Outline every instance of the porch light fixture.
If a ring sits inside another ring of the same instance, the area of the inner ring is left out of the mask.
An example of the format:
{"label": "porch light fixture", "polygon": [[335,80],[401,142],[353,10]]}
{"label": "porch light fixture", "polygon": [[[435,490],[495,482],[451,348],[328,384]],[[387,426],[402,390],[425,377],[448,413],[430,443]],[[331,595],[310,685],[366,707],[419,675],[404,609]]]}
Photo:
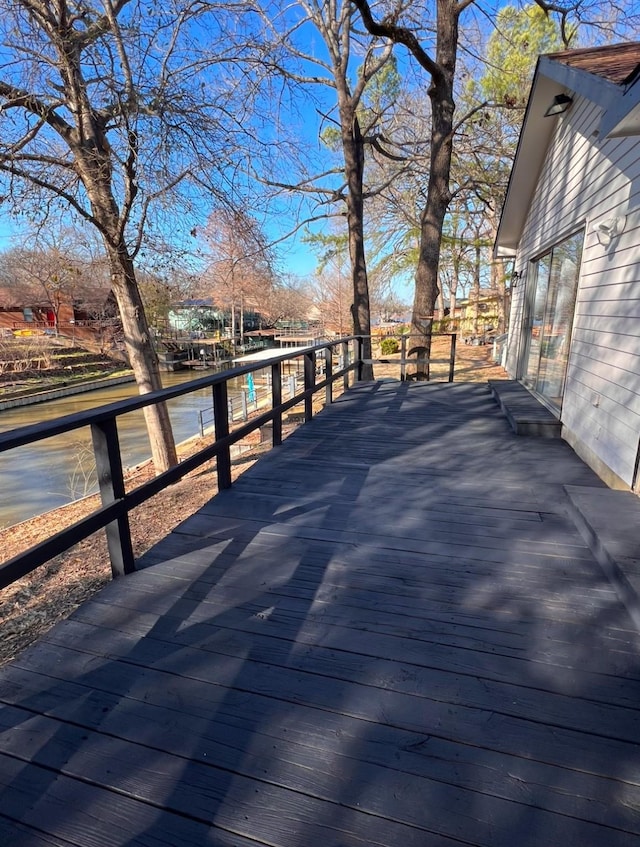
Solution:
{"label": "porch light fixture", "polygon": [[552,102],[545,112],[544,117],[556,116],[562,114],[567,111],[573,102],[573,98],[567,94],[561,93],[562,94],[555,95]]}
{"label": "porch light fixture", "polygon": [[614,217],[602,221],[594,225],[593,229],[596,233],[598,241],[601,245],[607,247],[611,244],[612,240],[622,234],[626,225],[626,216]]}

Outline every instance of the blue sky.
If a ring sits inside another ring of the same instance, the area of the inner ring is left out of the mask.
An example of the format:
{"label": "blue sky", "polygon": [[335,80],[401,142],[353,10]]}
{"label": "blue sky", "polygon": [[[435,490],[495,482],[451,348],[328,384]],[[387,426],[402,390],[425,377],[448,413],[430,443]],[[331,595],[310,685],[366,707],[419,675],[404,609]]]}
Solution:
{"label": "blue sky", "polygon": [[[300,230],[292,239],[279,245],[277,249],[280,259],[280,267],[283,272],[302,277],[313,274],[316,267],[316,256],[303,241],[304,230]],[[313,153],[319,161],[324,157],[318,139],[319,118],[316,103],[309,102],[305,117],[305,107],[299,105],[293,132],[299,136],[307,151]],[[14,242],[19,229],[19,221],[10,217],[6,206],[0,206],[0,250],[4,250]],[[319,33],[309,24],[299,31],[300,45],[306,50],[313,49],[320,58],[326,58],[326,48]],[[405,49],[398,49],[397,53],[401,73],[415,73],[413,84],[420,84],[420,80],[424,80],[425,96],[428,79],[426,73],[417,69],[414,62],[408,58]],[[272,215],[272,224],[266,228],[267,237],[276,237],[291,228],[283,207],[282,215],[278,212]],[[316,86],[321,110],[329,114],[335,111],[335,92]],[[465,15],[465,21],[477,15],[479,28],[486,27],[491,12],[484,3],[482,9],[472,7]],[[314,65],[303,63],[302,69],[309,73],[310,68],[318,72]],[[405,284],[399,288],[402,296],[407,298],[407,288]],[[207,212],[203,209],[203,218],[197,226],[204,226]],[[314,231],[323,227],[328,228],[327,224],[315,223]],[[355,67],[361,59],[356,54],[353,61]],[[294,14],[289,6],[289,15]],[[504,5],[498,0],[497,6]],[[324,156],[326,162],[330,157]]]}
{"label": "blue sky", "polygon": [[[293,133],[298,136],[305,147],[305,155],[312,154],[317,160],[310,168],[315,171],[320,164],[330,162],[332,158],[317,139],[320,122],[319,111],[328,115],[335,114],[336,108],[335,92],[324,86],[313,86],[318,103],[311,101],[305,106],[304,101],[296,103],[297,113],[292,110]],[[304,230],[300,230],[293,238],[277,246],[282,272],[300,276],[312,275],[316,267],[316,256],[303,241]],[[327,48],[314,25],[306,24],[298,30],[297,43],[303,51],[314,53],[322,62],[328,59]],[[11,218],[6,212],[0,218],[0,251],[16,242],[15,237],[21,229],[19,220]],[[277,237],[291,228],[283,206],[282,215],[279,211],[272,215],[273,223],[266,228],[267,237]],[[330,72],[311,62],[301,62],[301,72],[318,75],[331,79]],[[400,70],[402,74],[415,66],[404,49],[398,49]],[[361,53],[354,49],[352,59],[353,77],[361,60]],[[300,13],[293,4],[286,12],[288,22]],[[203,202],[202,220],[198,222],[198,228],[205,226],[208,212]],[[328,228],[330,224],[317,222],[313,225],[314,231]],[[332,179],[333,185],[339,185],[342,179]],[[425,90],[427,83],[426,76],[419,70],[417,76],[424,75]],[[172,233],[179,229],[174,219]],[[368,36],[363,36],[363,41],[368,42]],[[188,241],[186,231],[182,236]],[[333,162],[339,162],[339,158],[333,158]],[[305,206],[312,208],[311,202]],[[334,204],[332,211],[338,208]]]}
{"label": "blue sky", "polygon": [[3,207],[4,204],[0,206],[0,252],[3,251],[12,246],[14,237],[18,235],[18,231],[10,216]]}

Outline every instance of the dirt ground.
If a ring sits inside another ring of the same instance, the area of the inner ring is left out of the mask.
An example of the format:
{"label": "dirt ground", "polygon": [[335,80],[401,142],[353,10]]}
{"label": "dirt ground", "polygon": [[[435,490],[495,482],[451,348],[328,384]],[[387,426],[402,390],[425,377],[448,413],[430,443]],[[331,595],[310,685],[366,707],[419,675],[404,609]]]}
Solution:
{"label": "dirt ground", "polygon": [[[105,538],[101,531],[0,592],[0,666],[10,661],[57,622],[67,617],[111,578]],[[135,556],[139,556],[161,539],[174,527],[202,507],[217,491],[215,470],[212,463],[207,463],[178,483],[157,495],[131,513],[130,522]],[[95,496],[79,501],[12,527],[0,531],[0,562],[4,562],[26,549],[76,521],[97,507],[99,499]],[[455,381],[485,382],[489,379],[505,378],[505,371],[491,360],[491,347],[475,347],[462,344],[457,347]],[[231,476],[235,479],[256,461],[263,449],[255,444],[248,452],[234,462]],[[127,481],[128,486],[135,487],[151,476],[153,468],[146,464]],[[399,368],[395,364],[375,367],[376,378],[399,378]],[[203,446],[201,439],[193,439],[179,448],[182,459]],[[439,359],[448,354],[441,341],[441,349],[434,351]],[[166,515],[173,516],[169,526]]]}

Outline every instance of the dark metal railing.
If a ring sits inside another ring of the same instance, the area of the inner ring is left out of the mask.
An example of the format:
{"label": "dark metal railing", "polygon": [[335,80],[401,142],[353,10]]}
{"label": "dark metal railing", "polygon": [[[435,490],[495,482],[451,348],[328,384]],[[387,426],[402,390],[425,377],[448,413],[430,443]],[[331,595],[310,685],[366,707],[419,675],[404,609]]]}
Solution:
{"label": "dark metal railing", "polygon": [[446,365],[446,373],[444,369],[438,376],[445,377],[447,381],[454,382],[454,377],[457,341],[457,333],[434,333],[431,339],[440,338],[449,338],[449,353],[447,358],[438,359],[431,355],[425,357],[423,353],[424,336],[405,333],[403,334],[386,334],[377,339],[381,343],[392,339],[396,341],[398,346],[397,352],[364,361],[368,363],[374,364],[398,365],[399,369],[399,377],[402,381],[413,378],[413,375],[407,374],[407,366],[421,370],[426,375],[427,379],[434,380],[434,365]]}
{"label": "dark metal railing", "polygon": [[[325,390],[325,404],[333,403],[333,384],[342,379],[344,391],[349,388],[351,374],[360,379],[364,362],[396,364],[400,367],[400,379],[406,379],[406,365],[427,364],[429,360],[409,357],[407,336],[401,339],[400,358],[363,360],[363,336],[352,336],[296,350],[292,348],[278,356],[209,375],[175,386],[42,423],[23,427],[0,434],[0,453],[42,441],[50,437],[90,427],[101,501],[100,507],[73,524],[0,565],[0,589],[19,579],[99,530],[105,529],[113,577],[136,570],[128,517],[132,510],[211,459],[216,459],[218,489],[231,487],[231,447],[265,425],[271,424],[273,446],[282,443],[283,414],[297,405],[303,405],[302,420],[306,422],[312,419],[314,395]],[[130,491],[126,491],[117,421],[124,414],[200,390],[211,388],[215,439],[212,443],[151,480]],[[271,406],[232,430],[229,424],[228,381],[266,369],[270,369]],[[302,390],[283,401],[283,365],[295,361],[297,370],[302,358]],[[451,335],[448,363],[448,379],[453,382],[456,335]],[[334,371],[336,353],[338,370]]]}
{"label": "dark metal railing", "polygon": [[[354,336],[302,349],[298,352],[294,349],[266,361],[253,363],[161,390],[39,424],[31,425],[0,434],[0,453],[85,427],[90,427],[102,506],[73,524],[0,565],[0,588],[5,587],[99,530],[105,528],[113,577],[132,572],[135,568],[128,515],[135,508],[211,459],[215,458],[219,490],[231,487],[231,446],[266,424],[272,423],[272,444],[281,444],[283,413],[295,406],[304,403],[304,421],[311,420],[313,413],[313,396],[324,389],[326,405],[333,401],[333,384],[342,379],[345,391],[349,386],[350,375],[356,372],[362,359],[362,336]],[[118,434],[117,419],[126,413],[197,391],[211,387],[215,432],[214,442],[173,467],[131,491],[126,491]],[[270,368],[271,407],[232,431],[229,426],[227,385],[230,380]],[[302,358],[304,379],[301,391],[283,402],[282,396],[282,364]],[[316,382],[316,359],[324,356],[324,379]],[[341,352],[338,370],[334,372],[334,352],[337,348]]]}

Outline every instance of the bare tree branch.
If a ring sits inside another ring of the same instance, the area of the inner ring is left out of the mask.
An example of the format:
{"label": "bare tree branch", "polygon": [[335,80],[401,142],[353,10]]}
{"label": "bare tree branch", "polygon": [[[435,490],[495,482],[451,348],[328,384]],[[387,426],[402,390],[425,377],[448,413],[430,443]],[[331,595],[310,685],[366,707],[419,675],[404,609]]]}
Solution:
{"label": "bare tree branch", "polygon": [[423,48],[414,33],[407,28],[397,25],[393,19],[386,18],[382,21],[376,21],[373,17],[369,3],[365,0],[351,0],[359,11],[366,28],[374,36],[391,40],[408,48],[418,62],[435,80],[439,80],[441,75],[441,68]]}

